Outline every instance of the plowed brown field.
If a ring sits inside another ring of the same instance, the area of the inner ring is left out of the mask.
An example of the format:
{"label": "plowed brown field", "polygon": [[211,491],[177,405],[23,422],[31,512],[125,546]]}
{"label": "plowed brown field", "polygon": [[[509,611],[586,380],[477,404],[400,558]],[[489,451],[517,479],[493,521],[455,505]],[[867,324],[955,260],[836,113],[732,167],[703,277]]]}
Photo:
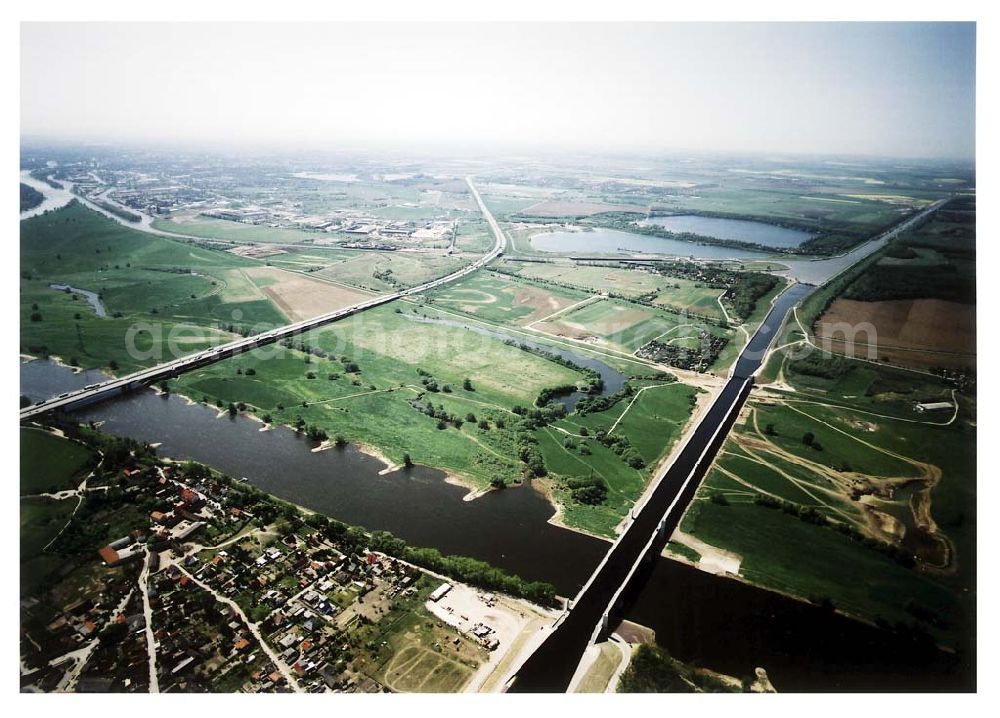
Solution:
{"label": "plowed brown field", "polygon": [[[975,306],[935,299],[893,300],[870,302],[842,299],[834,301],[814,327],[818,343],[828,342],[832,350],[847,354],[853,349],[854,355],[867,359],[869,347],[874,344],[878,360],[916,367],[945,366],[975,366]],[[876,336],[869,337],[861,327],[866,323],[875,327]],[[843,325],[851,326],[854,330],[845,332]]]}

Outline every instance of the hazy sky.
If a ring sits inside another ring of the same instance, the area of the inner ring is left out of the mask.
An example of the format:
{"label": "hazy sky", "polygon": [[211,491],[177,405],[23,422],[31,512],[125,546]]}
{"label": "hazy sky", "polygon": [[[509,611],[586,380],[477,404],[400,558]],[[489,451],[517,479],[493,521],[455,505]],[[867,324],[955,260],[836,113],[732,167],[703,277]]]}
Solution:
{"label": "hazy sky", "polygon": [[21,136],[112,140],[347,147],[358,143],[416,147],[448,143],[487,152],[504,147],[604,150],[667,149],[970,157],[974,154],[975,28],[973,24],[380,24],[22,24]]}

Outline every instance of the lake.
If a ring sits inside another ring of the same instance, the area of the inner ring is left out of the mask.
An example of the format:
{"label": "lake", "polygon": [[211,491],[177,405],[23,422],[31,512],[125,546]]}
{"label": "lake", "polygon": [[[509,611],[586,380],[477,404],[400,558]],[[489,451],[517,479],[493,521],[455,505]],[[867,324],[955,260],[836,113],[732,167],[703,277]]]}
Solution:
{"label": "lake", "polygon": [[587,231],[561,230],[534,235],[530,240],[531,246],[538,251],[565,254],[657,254],[706,259],[762,259],[771,255],[767,253],[750,249],[738,249],[645,235],[610,229],[595,229]]}
{"label": "lake", "polygon": [[815,236],[809,232],[784,227],[764,222],[692,215],[670,215],[668,216],[654,216],[637,223],[643,226],[656,226],[675,233],[690,233],[703,236],[780,248],[794,248]]}

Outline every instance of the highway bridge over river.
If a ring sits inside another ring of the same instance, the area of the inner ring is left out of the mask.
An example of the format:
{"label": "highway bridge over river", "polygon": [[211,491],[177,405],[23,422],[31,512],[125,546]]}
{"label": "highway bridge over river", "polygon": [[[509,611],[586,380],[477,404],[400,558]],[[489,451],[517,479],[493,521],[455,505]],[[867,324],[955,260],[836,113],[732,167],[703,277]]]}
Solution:
{"label": "highway bridge over river", "polygon": [[467,176],[466,181],[481,211],[489,224],[495,238],[495,244],[491,251],[474,262],[449,275],[403,291],[377,296],[366,301],[272,330],[236,340],[232,342],[191,354],[121,377],[89,385],[80,390],[66,393],[21,409],[20,421],[30,420],[56,410],[66,411],[113,398],[195,369],[289,338],[411,295],[415,295],[458,280],[478,270],[503,253],[507,241],[499,225],[483,201],[471,178]]}

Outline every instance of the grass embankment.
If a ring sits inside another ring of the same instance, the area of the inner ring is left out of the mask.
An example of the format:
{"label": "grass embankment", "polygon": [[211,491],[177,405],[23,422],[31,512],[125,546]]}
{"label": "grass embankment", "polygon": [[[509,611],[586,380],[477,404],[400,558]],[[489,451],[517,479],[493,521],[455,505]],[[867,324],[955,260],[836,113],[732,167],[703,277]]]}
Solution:
{"label": "grass embankment", "polygon": [[[806,523],[781,511],[731,499],[727,506],[701,502],[694,521],[686,521],[684,529],[712,545],[737,552],[742,556],[740,575],[758,585],[816,601],[829,600],[838,608],[870,620],[881,619],[893,624],[915,622],[916,616],[906,608],[926,609],[939,618],[945,631],[959,629],[962,625],[960,600],[952,591],[915,571],[897,564],[891,559],[828,528]],[[933,625],[928,629],[947,640]]]}
{"label": "grass embankment", "polygon": [[[755,583],[808,599],[827,600],[840,609],[865,618],[917,626],[948,646],[961,645],[968,631],[975,530],[975,447],[974,400],[959,393],[960,410],[955,422],[945,425],[952,414],[922,415],[912,410],[915,401],[951,398],[952,385],[935,378],[833,357],[786,363],[784,376],[799,390],[794,393],[778,392],[751,400],[751,418],[735,428],[683,522],[684,529],[707,543],[743,556],[739,574]],[[780,505],[760,505],[760,496],[774,497]],[[948,567],[926,571],[921,567],[938,565],[943,560]]]}
{"label": "grass embankment", "polygon": [[739,687],[723,681],[715,675],[705,671],[699,671],[673,658],[662,648],[654,645],[642,644],[635,651],[628,666],[622,675],[618,687],[619,693],[673,693],[714,692],[739,692]]}
{"label": "grass embankment", "polygon": [[83,473],[91,467],[96,459],[94,452],[77,443],[35,428],[20,428],[20,490],[22,495],[45,493],[54,493],[62,490],[76,488]]}
{"label": "grass embankment", "polygon": [[[649,381],[631,382],[639,393],[622,399],[606,410],[583,415],[573,414],[538,433],[539,445],[547,470],[557,478],[554,491],[563,507],[561,520],[565,525],[609,537],[645,488],[659,460],[668,453],[680,436],[690,417],[692,402],[697,390],[684,384]],[[606,487],[606,499],[593,505],[579,499],[581,483],[601,481]],[[615,450],[627,447],[621,455]]]}

